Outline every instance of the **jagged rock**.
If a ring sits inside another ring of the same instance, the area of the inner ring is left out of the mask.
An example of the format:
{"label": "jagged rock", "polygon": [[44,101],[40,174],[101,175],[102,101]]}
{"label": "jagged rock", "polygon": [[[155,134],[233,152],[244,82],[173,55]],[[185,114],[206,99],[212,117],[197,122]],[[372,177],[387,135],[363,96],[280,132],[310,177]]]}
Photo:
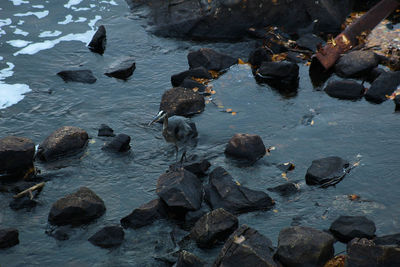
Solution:
{"label": "jagged rock", "polygon": [[288,182],[288,183],[283,184],[272,188],[268,188],[269,191],[278,193],[279,195],[284,196],[289,196],[299,192],[299,190],[296,184]]}
{"label": "jagged rock", "polygon": [[197,88],[197,90],[195,91],[203,93],[206,89],[206,87],[205,85],[194,80],[190,78],[186,78],[180,85],[180,87],[186,88],[189,89],[193,89]]}
{"label": "jagged rock", "polygon": [[109,67],[108,71],[104,73],[106,76],[113,77],[119,79],[125,80],[129,78],[133,73],[136,67],[136,66],[135,62],[133,58],[127,58],[116,62]]}
{"label": "jagged rock", "polygon": [[315,53],[317,50],[317,46],[320,45],[324,45],[325,42],[320,38],[314,34],[310,33],[309,33],[302,35],[296,42],[299,47],[307,49]]}
{"label": "jagged rock", "polygon": [[171,76],[171,82],[172,86],[176,87],[181,85],[187,77],[188,78],[193,78],[191,77],[197,78],[208,79],[212,79],[212,77],[205,67],[201,66],[200,67],[192,68],[190,69]]}
{"label": "jagged rock", "polygon": [[400,111],[400,95],[397,95],[394,99],[395,107],[395,111],[398,112]]}
{"label": "jagged rock", "polygon": [[349,100],[355,100],[359,99],[363,96],[364,92],[364,86],[354,81],[348,80],[344,80],[342,81],[334,81],[329,83],[324,89],[327,94],[332,97],[340,99]]}
{"label": "jagged rock", "polygon": [[333,222],[330,227],[330,230],[337,239],[342,242],[348,242],[354,238],[366,238],[371,239],[374,237],[376,229],[374,222],[370,220],[363,216],[341,216]]}
{"label": "jagged rock", "polygon": [[192,228],[197,221],[202,217],[209,212],[210,212],[210,208],[203,202],[203,204],[200,209],[199,209],[195,211],[188,211],[185,215],[185,226],[189,228]]}
{"label": "jagged rock", "polygon": [[[186,164],[183,166],[185,170],[186,170],[194,174],[199,178],[204,177],[207,173],[207,171],[211,165],[211,163],[207,160],[203,160],[198,162]],[[169,171],[173,171],[178,167],[180,166],[180,163],[177,163],[170,166],[169,167]]]}
{"label": "jagged rock", "polygon": [[226,242],[220,252],[213,266],[218,267],[253,266],[277,267],[278,266],[273,259],[273,253],[274,249],[270,240],[253,229],[245,225],[243,225],[233,233]]}
{"label": "jagged rock", "polygon": [[265,146],[260,136],[256,135],[246,134],[240,134],[238,133],[233,136],[228,143],[225,149],[225,154],[235,158],[249,160],[247,161],[254,162],[261,158],[265,155],[266,151]]}
{"label": "jagged rock", "polygon": [[51,224],[58,225],[69,225],[78,226],[84,224],[89,223],[103,215],[106,209],[103,200],[87,187],[82,187],[76,192],[68,195],[56,201],[52,206],[49,214],[48,219]]}
{"label": "jagged rock", "polygon": [[206,266],[206,262],[205,262],[193,254],[188,252],[184,250],[182,250],[179,254],[178,260],[174,266],[177,267],[204,267]]}
{"label": "jagged rock", "polygon": [[121,219],[121,224],[124,228],[128,228],[128,227],[136,229],[150,224],[159,219],[166,218],[167,216],[167,206],[161,199],[155,199],[135,209],[127,216]]}
{"label": "jagged rock", "polygon": [[276,254],[277,258],[282,265],[289,267],[305,267],[310,266],[323,267],[326,262],[334,256],[334,246],[333,248],[334,239],[331,235],[322,231],[308,227],[296,226],[282,229],[279,234],[277,254]]}
{"label": "jagged rock", "polygon": [[379,104],[387,100],[386,94],[387,95],[391,95],[400,85],[400,71],[396,71],[398,72],[387,72],[383,73],[373,82],[368,90],[365,95],[365,99],[371,102]]}
{"label": "jagged rock", "polygon": [[224,70],[237,63],[238,59],[232,57],[215,51],[209,48],[202,48],[197,51],[191,52],[187,55],[188,63],[191,69],[201,67],[203,67],[208,70],[219,71]]}
{"label": "jagged rock", "polygon": [[196,242],[199,247],[209,248],[219,241],[225,241],[228,236],[237,229],[238,225],[238,220],[235,216],[221,208],[219,208],[208,213],[201,217],[196,223],[191,232],[191,236]]}
{"label": "jagged rock", "polygon": [[376,245],[394,245],[400,247],[400,233],[395,234],[389,235],[377,237],[373,240]]}
{"label": "jagged rock", "polygon": [[33,167],[33,161],[35,150],[35,145],[31,139],[21,137],[9,136],[0,139],[0,180],[3,178],[23,178],[27,176],[32,173]]}
{"label": "jagged rock", "polygon": [[19,244],[19,238],[18,240],[19,233],[17,229],[13,228],[2,228],[4,229],[0,229],[0,249],[3,249],[11,247],[16,245]]}
{"label": "jagged rock", "polygon": [[15,210],[26,209],[28,212],[38,204],[36,200],[31,199],[27,196],[24,197],[15,199],[14,199],[11,201],[9,205],[11,209]]}
{"label": "jagged rock", "polygon": [[379,63],[379,58],[374,52],[357,50],[347,53],[340,57],[335,66],[335,72],[340,76],[348,78],[356,78],[365,76],[373,70]]}
{"label": "jagged rock", "polygon": [[104,248],[110,248],[115,247],[121,245],[124,239],[124,233],[123,229],[119,226],[108,226],[103,228],[90,237],[88,240],[90,242],[94,245]]}
{"label": "jagged rock", "polygon": [[107,39],[106,36],[106,30],[104,26],[105,25],[100,25],[98,29],[92,38],[92,39],[88,45],[88,47],[91,51],[99,54],[103,54],[105,50],[106,46]]}
{"label": "jagged rock", "polygon": [[265,48],[264,47],[260,47],[250,52],[250,53],[248,61],[253,67],[260,67],[263,62],[267,62],[271,61],[271,52]]}
{"label": "jagged rock", "polygon": [[308,169],[305,177],[307,185],[323,185],[334,181],[342,178],[346,173],[346,168],[349,167],[349,163],[345,160],[339,157],[328,157],[312,161],[311,165]]}
{"label": "jagged rock", "polygon": [[130,146],[130,140],[131,140],[130,136],[129,136],[125,134],[118,134],[118,135],[114,137],[111,141],[105,144],[102,148],[102,149],[110,151],[119,152],[124,152],[128,151],[131,147]]}
{"label": "jagged rock", "polygon": [[56,74],[61,77],[65,82],[77,82],[91,84],[95,83],[97,79],[96,78],[93,74],[91,70],[85,70],[71,70],[61,71]]}
{"label": "jagged rock", "polygon": [[179,87],[175,87],[165,92],[162,97],[160,105],[160,110],[167,112],[169,117],[176,115],[183,116],[188,116],[200,113],[204,111],[205,105],[205,101],[203,97],[197,93],[190,89]]}
{"label": "jagged rock", "polygon": [[218,167],[212,171],[209,176],[209,183],[205,188],[205,199],[210,206],[214,209],[223,208],[227,211],[236,214],[259,210],[266,210],[270,208],[274,205],[274,201],[265,193],[261,191],[252,190],[243,186],[240,186],[234,182],[232,177],[226,170],[221,167]]}
{"label": "jagged rock", "polygon": [[109,127],[109,126],[105,124],[101,124],[101,125],[98,131],[98,136],[114,137],[115,135],[113,129]]}
{"label": "jagged rock", "polygon": [[272,87],[283,90],[288,91],[296,91],[298,86],[299,76],[299,68],[297,64],[292,62],[284,61],[279,62],[263,62],[257,72],[256,78],[261,81],[266,83]]}
{"label": "jagged rock", "polygon": [[40,160],[45,161],[50,161],[58,159],[60,157],[75,153],[85,147],[87,143],[88,139],[88,135],[86,131],[77,127],[67,126],[63,126],[55,131],[49,136],[40,144],[37,152],[37,156]]}

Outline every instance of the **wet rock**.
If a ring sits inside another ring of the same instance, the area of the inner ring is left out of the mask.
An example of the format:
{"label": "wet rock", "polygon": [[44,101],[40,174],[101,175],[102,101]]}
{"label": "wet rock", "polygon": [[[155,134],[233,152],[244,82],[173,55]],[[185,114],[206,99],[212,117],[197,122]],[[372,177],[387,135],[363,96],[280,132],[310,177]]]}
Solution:
{"label": "wet rock", "polygon": [[237,63],[239,60],[228,55],[217,52],[209,48],[202,48],[197,51],[190,52],[187,57],[188,59],[188,63],[191,69],[201,67],[203,67],[208,70],[218,71],[222,71]]}
{"label": "wet rock", "polygon": [[63,126],[55,131],[50,135],[40,144],[37,152],[37,156],[40,160],[45,161],[50,161],[58,159],[60,157],[68,155],[75,153],[79,151],[86,146],[88,139],[88,135],[86,131],[77,127],[67,126]]}
{"label": "wet rock", "polygon": [[33,159],[35,151],[35,145],[31,139],[21,137],[9,136],[0,139],[0,180],[3,178],[24,178],[32,172],[33,168]]}
{"label": "wet rock", "polygon": [[66,226],[62,226],[49,233],[48,234],[54,238],[59,241],[64,241],[69,239],[72,231],[71,228],[70,228]]}
{"label": "wet rock", "polygon": [[191,89],[197,88],[197,92],[204,92],[206,90],[206,86],[203,84],[191,79],[192,78],[186,78],[182,83],[180,86],[184,88]]}
{"label": "wet rock", "polygon": [[157,195],[166,203],[169,208],[179,211],[185,212],[189,210],[196,210],[200,208],[202,200],[203,189],[200,180],[193,174],[185,170],[176,170],[178,171],[169,172],[161,175],[157,182]]}
{"label": "wet rock", "polygon": [[56,74],[61,77],[65,82],[77,82],[91,84],[95,83],[97,79],[96,78],[93,74],[91,70],[85,70],[71,70],[61,71]]}
{"label": "wet rock", "polygon": [[105,75],[119,79],[125,80],[129,78],[133,73],[136,67],[136,66],[135,62],[133,58],[126,58],[126,59],[116,62],[110,66],[109,70],[105,73]]}
{"label": "wet rock", "polygon": [[282,61],[280,62],[263,62],[257,72],[257,77],[260,81],[265,82],[272,87],[289,91],[293,91],[297,90],[299,77],[299,69],[298,64],[286,61]]}
{"label": "wet rock", "polygon": [[350,165],[347,161],[339,157],[328,157],[312,161],[311,165],[308,169],[305,177],[307,185],[322,185],[330,183],[334,181],[339,180],[346,174],[346,168]]}
{"label": "wet rock", "polygon": [[397,95],[394,99],[395,107],[395,111],[398,112],[400,111],[400,95]]}
{"label": "wet rock", "polygon": [[264,47],[259,47],[252,51],[251,51],[249,56],[248,61],[253,67],[260,67],[263,62],[267,62],[271,61],[271,52]]}
{"label": "wet rock", "polygon": [[395,234],[389,235],[377,237],[373,240],[376,245],[394,245],[400,247],[400,233]]}
{"label": "wet rock", "polygon": [[184,250],[182,250],[179,254],[178,260],[174,266],[175,267],[204,267],[206,266],[206,262],[202,260],[193,254]]}
{"label": "wet rock", "polygon": [[286,172],[291,171],[295,169],[295,165],[294,164],[290,162],[286,162],[286,163],[279,164],[278,163],[277,168],[284,172]]}
{"label": "wet rock", "polygon": [[203,204],[200,209],[199,209],[195,211],[188,211],[185,215],[185,226],[189,228],[192,228],[199,219],[209,212],[210,212],[210,209],[207,205],[203,203]]}
{"label": "wet rock", "polygon": [[283,53],[288,51],[288,49],[286,46],[287,43],[290,38],[290,36],[288,35],[279,28],[277,27],[270,27],[265,35],[263,42],[264,45],[270,49],[273,53],[274,54],[278,54]]}
{"label": "wet rock", "polygon": [[334,256],[334,246],[333,248],[334,239],[331,235],[319,230],[308,227],[296,226],[293,227],[285,228],[280,231],[278,241],[277,258],[282,265],[289,267],[324,266],[325,263]]}
{"label": "wet rock", "polygon": [[199,247],[206,248],[210,248],[219,241],[225,241],[229,236],[233,232],[237,229],[238,225],[238,220],[235,216],[221,208],[219,208],[208,213],[201,217],[196,223],[191,232],[191,236],[196,242]]}
{"label": "wet rock", "polygon": [[130,140],[131,140],[130,136],[129,136],[125,134],[118,134],[118,135],[114,137],[111,141],[106,143],[102,148],[103,149],[109,151],[120,152],[124,152],[128,151],[131,147],[130,146]]}
{"label": "wet rock", "polygon": [[119,246],[121,245],[124,239],[124,233],[123,229],[119,226],[107,226],[98,231],[87,240],[90,242],[94,245],[104,248],[110,248],[114,247]]}
{"label": "wet rock", "polygon": [[[183,167],[184,169],[194,174],[199,178],[201,178],[207,175],[207,171],[211,165],[211,163],[207,160],[203,160],[198,162],[186,164]],[[178,167],[180,167],[181,163],[177,163],[170,166],[169,167],[169,171],[173,171]]]}
{"label": "wet rock", "polygon": [[15,245],[19,244],[19,237],[18,239],[19,234],[18,230],[14,228],[2,228],[4,229],[0,229],[0,249],[3,249],[15,246]]}
{"label": "wet rock", "polygon": [[359,99],[363,96],[364,92],[364,86],[354,81],[348,80],[344,80],[342,81],[334,81],[329,83],[324,89],[327,94],[332,97],[340,99],[349,100],[355,100]]}
{"label": "wet rock", "polygon": [[356,78],[365,76],[379,64],[379,58],[374,52],[357,50],[347,53],[340,57],[335,66],[335,71],[339,76],[349,78]]}
{"label": "wet rock", "polygon": [[307,34],[302,35],[296,42],[299,47],[302,48],[309,50],[315,53],[318,45],[324,45],[325,42],[322,39],[315,35],[311,33],[307,33]]}
{"label": "wet rock", "polygon": [[387,95],[391,95],[400,85],[400,71],[396,71],[398,72],[387,72],[383,73],[373,82],[368,90],[365,95],[365,99],[371,102],[379,104],[387,100],[386,94]]}
{"label": "wet rock", "polygon": [[261,158],[265,155],[266,151],[265,146],[260,136],[256,135],[238,133],[233,136],[229,141],[225,149],[225,154],[235,158],[247,160],[251,162],[254,162]]}
{"label": "wet rock", "polygon": [[190,69],[177,74],[172,75],[171,78],[171,82],[172,86],[176,87],[181,85],[184,81],[186,78],[190,78],[195,77],[193,78],[211,79],[212,77],[205,67],[201,66],[200,67],[192,68]]}
{"label": "wet rock", "polygon": [[218,167],[212,171],[209,176],[209,183],[205,188],[205,199],[212,209],[223,208],[227,211],[236,214],[259,210],[266,210],[272,207],[274,204],[273,200],[265,193],[261,191],[252,190],[243,186],[240,186],[234,182],[232,177],[226,170],[221,167]]}
{"label": "wet rock", "polygon": [[377,67],[375,68],[369,73],[367,77],[364,77],[364,79],[368,82],[372,84],[382,73],[386,73],[386,71],[384,69]]}
{"label": "wet rock", "polygon": [[105,124],[101,124],[101,125],[98,131],[98,136],[114,137],[115,135],[113,129],[109,127],[109,126]]}
{"label": "wet rock", "polygon": [[190,89],[180,87],[176,87],[166,91],[163,95],[161,101],[160,106],[160,110],[167,112],[169,117],[171,117],[174,115],[184,116],[188,116],[200,113],[204,111],[205,105],[205,101],[203,97],[197,93]]}
{"label": "wet rock", "polygon": [[400,266],[400,248],[392,246],[385,246],[377,245],[371,240],[363,238],[354,238],[347,246],[347,255],[346,266],[351,267],[393,267]]}
{"label": "wet rock", "polygon": [[87,187],[82,187],[76,192],[68,195],[58,200],[52,205],[48,218],[49,222],[54,225],[68,225],[77,226],[89,223],[103,215],[106,209],[103,200]]}
{"label": "wet rock", "polygon": [[329,229],[338,240],[342,242],[348,242],[354,238],[358,237],[359,238],[366,238],[371,239],[374,237],[376,229],[374,222],[370,220],[363,216],[341,216],[331,224],[330,229]]}
{"label": "wet rock", "polygon": [[298,186],[297,188],[296,184],[292,183],[289,182],[272,188],[268,188],[269,191],[278,193],[279,195],[284,196],[289,196],[298,193],[299,191]]}
{"label": "wet rock", "polygon": [[27,196],[21,198],[15,199],[12,200],[9,205],[11,209],[15,210],[19,210],[24,209],[28,211],[29,211],[33,208],[38,204],[36,200],[31,199]]}
{"label": "wet rock", "polygon": [[106,30],[104,26],[105,25],[100,25],[98,29],[92,38],[92,39],[88,45],[88,47],[92,52],[100,54],[103,54],[105,50],[106,46],[107,39],[106,36]]}
{"label": "wet rock", "polygon": [[155,221],[159,219],[166,218],[167,216],[167,206],[161,199],[155,199],[135,209],[127,216],[121,219],[121,225],[125,228],[132,228],[136,229],[151,224]]}
{"label": "wet rock", "polygon": [[273,250],[272,242],[266,237],[246,225],[243,225],[233,233],[226,242],[220,252],[213,266],[217,267],[252,266],[258,266],[275,267],[279,266],[273,260]]}

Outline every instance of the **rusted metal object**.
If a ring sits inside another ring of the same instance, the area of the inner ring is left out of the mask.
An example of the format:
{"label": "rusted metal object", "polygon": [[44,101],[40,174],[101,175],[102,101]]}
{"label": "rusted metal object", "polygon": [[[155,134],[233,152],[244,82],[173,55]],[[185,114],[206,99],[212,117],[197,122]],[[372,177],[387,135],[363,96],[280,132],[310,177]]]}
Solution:
{"label": "rusted metal object", "polygon": [[316,57],[320,62],[325,69],[328,69],[332,67],[340,56],[340,55],[354,47],[357,43],[357,37],[361,35],[361,33],[370,31],[384,19],[392,13],[399,5],[399,0],[382,0],[356,21],[349,26],[342,32],[316,53]]}

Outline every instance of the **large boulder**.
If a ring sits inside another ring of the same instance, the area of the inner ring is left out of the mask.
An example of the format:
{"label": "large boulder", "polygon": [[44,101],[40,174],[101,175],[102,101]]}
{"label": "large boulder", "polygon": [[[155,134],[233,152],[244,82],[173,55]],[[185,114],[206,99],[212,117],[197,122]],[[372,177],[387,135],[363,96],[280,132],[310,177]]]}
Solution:
{"label": "large boulder", "polygon": [[107,41],[106,34],[106,30],[104,26],[105,25],[100,25],[98,29],[92,38],[89,44],[88,43],[88,47],[92,52],[100,54],[103,54],[105,50]]}
{"label": "large boulder", "polygon": [[374,52],[357,50],[347,53],[340,57],[335,66],[335,71],[339,76],[349,78],[355,78],[362,77],[370,73],[379,63],[379,58]]}
{"label": "large boulder", "polygon": [[203,97],[197,93],[192,90],[180,87],[176,87],[166,91],[163,95],[161,101],[160,106],[160,110],[167,112],[169,117],[172,117],[173,115],[188,116],[200,113],[204,111],[205,105],[205,101]]}
{"label": "large boulder", "polygon": [[344,80],[342,81],[335,81],[331,82],[326,86],[324,90],[329,96],[340,99],[347,100],[355,100],[359,99],[363,96],[364,92],[364,86],[354,81],[350,80]]}
{"label": "large boulder", "polygon": [[63,126],[55,131],[44,140],[38,147],[37,156],[40,160],[45,161],[50,161],[58,159],[60,157],[68,155],[75,153],[79,151],[87,145],[88,139],[88,135],[86,131],[77,127],[67,126]]}
{"label": "large boulder", "polygon": [[58,200],[52,205],[48,218],[49,222],[54,225],[68,225],[77,226],[89,223],[103,215],[106,209],[103,200],[87,187],[82,187],[74,193],[68,195]]}
{"label": "large boulder", "polygon": [[13,228],[7,228],[3,229],[0,229],[0,249],[3,249],[11,247],[16,245],[19,244],[19,237],[18,239],[19,234],[18,230]]}
{"label": "large boulder", "polygon": [[119,226],[106,226],[97,232],[88,239],[88,241],[92,243],[94,245],[104,248],[110,248],[115,247],[121,245],[124,239],[124,233],[123,229]]}
{"label": "large boulder", "polygon": [[311,166],[307,170],[305,178],[308,185],[324,185],[337,182],[344,177],[346,173],[346,169],[349,165],[348,161],[345,160],[339,157],[328,157],[312,161]]}
{"label": "large boulder", "polygon": [[339,241],[344,242],[348,242],[354,238],[366,238],[371,239],[374,237],[376,229],[374,222],[370,220],[363,216],[341,216],[331,224],[330,229],[329,229],[332,233]]}
{"label": "large boulder", "polygon": [[264,47],[260,47],[251,51],[249,55],[248,62],[254,67],[258,68],[263,62],[267,62],[271,61],[271,52]]}
{"label": "large boulder", "polygon": [[278,89],[286,91],[296,91],[298,86],[299,76],[299,68],[297,64],[292,62],[284,61],[279,62],[263,62],[260,67],[257,71],[257,75],[256,78],[261,81],[266,83],[272,87]]}
{"label": "large boulder", "polygon": [[263,157],[266,153],[266,149],[264,144],[260,136],[256,135],[238,133],[233,136],[229,141],[225,149],[225,154],[235,158],[247,160],[251,162],[254,162]]}
{"label": "large boulder", "polygon": [[255,266],[271,267],[275,267],[279,266],[273,261],[273,253],[274,249],[270,240],[253,229],[245,225],[243,225],[233,233],[225,243],[213,265],[215,267]]}
{"label": "large boulder", "polygon": [[[206,176],[207,172],[207,171],[211,165],[211,163],[207,160],[203,160],[192,163],[185,163],[183,166],[184,169],[194,174],[199,178]],[[176,163],[169,166],[169,171],[173,171],[180,167],[181,165],[180,163]]]}
{"label": "large boulder", "polygon": [[209,248],[219,241],[225,241],[228,236],[237,229],[238,225],[238,220],[235,216],[221,208],[219,208],[210,212],[206,214],[197,221],[191,232],[191,236],[196,242],[199,247]]}
{"label": "large boulder", "polygon": [[33,169],[33,161],[35,150],[35,145],[31,139],[21,137],[9,136],[0,139],[0,178],[23,178],[31,173]]}
{"label": "large boulder", "polygon": [[106,143],[102,148],[104,150],[116,152],[124,152],[128,151],[131,147],[130,146],[131,137],[125,134],[118,134],[117,136],[113,137],[113,138],[111,141]]}
{"label": "large boulder", "polygon": [[91,70],[85,70],[67,70],[58,72],[57,75],[61,77],[65,82],[77,82],[91,84],[95,83],[97,79],[96,78],[93,74]]}
{"label": "large boulder", "polygon": [[253,190],[243,186],[241,186],[234,182],[232,177],[226,170],[221,167],[218,167],[212,171],[209,176],[209,183],[205,188],[205,199],[210,206],[214,209],[223,208],[227,211],[236,214],[259,210],[265,210],[270,209],[274,204],[274,202],[265,192]]}
{"label": "large boulder", "polygon": [[333,248],[334,239],[332,235],[319,230],[308,227],[298,226],[285,228],[280,231],[278,241],[278,247],[276,255],[279,262],[288,267],[324,266],[324,264],[334,256],[334,246]]}
{"label": "large boulder", "polygon": [[206,262],[205,262],[193,254],[184,250],[182,250],[179,254],[178,260],[174,266],[177,267],[202,267],[206,266]]}
{"label": "large boulder", "polygon": [[128,227],[136,229],[150,224],[159,219],[166,218],[167,216],[167,207],[165,203],[159,199],[155,199],[135,209],[127,216],[121,219],[121,224],[124,228],[128,228]]}
{"label": "large boulder", "polygon": [[190,52],[187,57],[188,59],[188,63],[191,69],[201,67],[203,67],[208,70],[218,71],[222,71],[228,68],[233,65],[238,63],[238,59],[225,54],[220,53],[213,50],[209,48],[202,48],[197,51]]}
{"label": "large boulder", "polygon": [[126,58],[124,59],[116,62],[111,65],[108,70],[104,74],[110,77],[113,77],[119,79],[125,80],[129,78],[133,73],[136,67],[136,66],[135,62],[133,58]]}
{"label": "large boulder", "polygon": [[392,94],[400,85],[400,71],[396,71],[398,72],[385,72],[379,75],[379,77],[373,82],[368,90],[365,95],[365,99],[371,102],[379,104],[387,100],[387,96]]}
{"label": "large boulder", "polygon": [[211,75],[205,67],[201,66],[200,67],[192,68],[190,69],[171,76],[171,82],[172,86],[176,87],[181,85],[187,77],[188,78],[194,78],[211,79],[212,77]]}
{"label": "large boulder", "polygon": [[302,35],[297,41],[296,39],[296,44],[301,48],[307,49],[315,53],[317,51],[317,47],[320,45],[323,45],[325,42],[319,37],[314,34],[310,33],[309,33]]}

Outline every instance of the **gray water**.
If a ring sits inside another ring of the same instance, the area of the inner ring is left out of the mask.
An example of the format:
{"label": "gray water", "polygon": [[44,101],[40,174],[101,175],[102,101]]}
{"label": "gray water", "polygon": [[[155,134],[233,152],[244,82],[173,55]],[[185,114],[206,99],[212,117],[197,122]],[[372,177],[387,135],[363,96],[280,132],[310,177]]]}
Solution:
{"label": "gray water", "polygon": [[[124,0],[105,1],[89,0],[52,1],[30,0],[2,0],[0,4],[0,69],[5,70],[0,78],[0,89],[8,90],[3,98],[11,94],[10,88],[23,88],[27,92],[22,100],[12,105],[10,101],[0,112],[0,137],[11,135],[30,137],[37,145],[57,128],[66,125],[77,126],[86,130],[92,138],[84,154],[49,164],[36,164],[44,178],[49,179],[39,197],[39,204],[32,212],[10,210],[11,193],[0,193],[0,226],[19,228],[20,244],[9,249],[0,250],[0,266],[153,266],[160,264],[155,259],[167,242],[170,232],[176,227],[173,222],[161,221],[137,230],[127,229],[123,246],[113,250],[101,249],[90,244],[86,239],[105,225],[118,224],[120,219],[142,204],[157,197],[154,191],[158,177],[174,162],[174,147],[163,140],[160,125],[146,126],[157,112],[162,93],[170,87],[170,75],[188,69],[186,57],[189,50],[207,46],[245,59],[253,45],[252,41],[237,43],[200,43],[155,37],[146,31],[145,9],[137,9],[131,12]],[[354,102],[334,99],[312,86],[308,74],[308,67],[300,64],[300,85],[296,97],[287,98],[268,86],[256,83],[249,67],[245,65],[235,65],[218,79],[211,82],[216,93],[213,98],[220,108],[210,102],[203,113],[192,118],[197,125],[199,133],[197,146],[188,150],[188,154],[209,159],[213,167],[222,166],[241,184],[253,189],[263,190],[286,182],[276,164],[292,161],[297,168],[287,174],[288,180],[300,183],[301,193],[288,198],[269,193],[276,202],[274,210],[247,213],[239,216],[240,224],[248,224],[272,240],[275,246],[280,229],[291,225],[293,218],[302,225],[325,229],[340,215],[365,215],[376,223],[378,235],[400,232],[399,156],[399,114],[394,113],[394,105],[390,100],[376,106],[364,100]],[[60,242],[44,233],[49,229],[47,218],[52,203],[82,186],[87,186],[103,199],[107,208],[106,213],[94,223],[74,230],[70,240]],[[336,187],[322,189],[305,185],[304,175],[312,160],[334,155],[359,163]],[[274,146],[275,150],[250,167],[239,166],[225,157],[223,152],[227,142],[236,133],[260,134],[266,146]],[[120,155],[106,153],[100,148],[109,139],[96,137],[101,122],[110,125],[115,132],[131,135],[131,152]],[[136,61],[136,69],[132,77],[125,82],[102,75],[110,64],[124,56],[133,56]],[[81,67],[92,70],[98,80],[95,84],[65,83],[55,74],[62,70]],[[89,52],[86,46],[97,27],[102,24],[106,26],[108,41],[104,56]],[[201,250],[191,243],[185,248],[211,263],[222,246],[209,250]],[[360,195],[363,201],[352,202],[346,197],[350,194]],[[344,245],[336,244],[336,253],[345,250]],[[220,112],[230,107],[237,115]],[[58,36],[38,37],[46,31]],[[41,12],[35,16],[26,12]],[[304,124],[303,116],[310,119]],[[31,43],[14,41],[23,40]]]}

